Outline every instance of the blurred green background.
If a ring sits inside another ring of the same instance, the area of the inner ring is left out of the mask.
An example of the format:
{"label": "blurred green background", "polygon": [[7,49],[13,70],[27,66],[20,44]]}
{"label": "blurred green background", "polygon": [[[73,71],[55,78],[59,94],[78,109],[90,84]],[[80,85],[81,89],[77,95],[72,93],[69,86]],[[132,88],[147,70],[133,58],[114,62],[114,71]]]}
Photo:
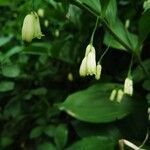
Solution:
{"label": "blurred green background", "polygon": [[[144,0],[81,0],[0,0],[0,150],[112,150],[119,149],[118,142],[119,139],[126,139],[137,145],[142,144],[149,129],[149,115],[147,111],[150,103],[150,45],[149,41],[150,23],[150,2],[147,1],[143,6]],[[108,46],[109,49],[102,61],[102,72],[101,79],[97,81],[92,77],[81,78],[79,75],[79,68],[85,52],[86,47],[89,43],[95,24],[97,17],[100,17],[94,37],[93,44],[96,50],[96,54],[97,62]],[[41,30],[44,35],[41,40],[35,39],[30,43],[23,42],[21,38],[21,31],[24,17],[34,9],[39,15]],[[121,103],[109,101],[109,96],[112,90],[123,88],[123,84],[128,72],[129,67],[132,55],[133,59],[131,72],[134,85],[134,95],[124,97]],[[150,149],[150,143],[148,139],[144,145],[146,150]]]}

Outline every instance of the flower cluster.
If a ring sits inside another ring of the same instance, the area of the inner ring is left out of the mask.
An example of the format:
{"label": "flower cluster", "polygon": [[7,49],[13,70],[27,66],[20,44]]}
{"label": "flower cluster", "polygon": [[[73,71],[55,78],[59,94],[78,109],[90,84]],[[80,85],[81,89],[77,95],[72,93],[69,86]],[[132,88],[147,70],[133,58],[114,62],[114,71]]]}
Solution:
{"label": "flower cluster", "polygon": [[39,23],[39,18],[36,12],[32,11],[34,12],[29,13],[31,14],[26,15],[26,17],[24,18],[22,30],[22,40],[29,42],[31,42],[33,38],[37,38],[40,39],[43,35],[41,31],[40,22]]}
{"label": "flower cluster", "polygon": [[122,89],[116,90],[118,89],[114,89],[114,91],[113,89],[109,98],[112,102],[113,101],[116,99],[117,102],[121,102],[123,98],[124,94],[123,90]]}
{"label": "flower cluster", "polygon": [[89,44],[86,49],[85,56],[82,61],[80,67],[79,72],[80,76],[84,77],[90,75],[90,76],[95,75],[95,77],[97,80],[100,79],[101,72],[102,68],[100,64],[97,64],[96,66],[96,54],[95,49],[92,44]]}

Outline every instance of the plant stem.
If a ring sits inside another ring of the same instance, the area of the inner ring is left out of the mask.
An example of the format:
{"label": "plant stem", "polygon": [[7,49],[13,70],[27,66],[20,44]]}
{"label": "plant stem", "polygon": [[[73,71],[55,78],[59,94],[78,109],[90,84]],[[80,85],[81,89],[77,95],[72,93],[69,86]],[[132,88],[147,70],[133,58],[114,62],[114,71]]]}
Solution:
{"label": "plant stem", "polygon": [[32,0],[32,9],[34,12],[35,6],[35,0]]}
{"label": "plant stem", "polygon": [[[105,19],[106,18],[102,18],[100,15],[99,13],[99,15],[95,13],[95,12],[90,9],[79,0],[73,0],[76,2],[81,6],[91,13],[92,14],[98,18],[99,18],[102,24],[111,35],[125,48],[131,52],[133,53],[135,51],[131,48],[121,39],[120,38],[119,36],[114,33],[116,32],[113,32],[109,25]],[[141,59],[139,55],[136,55],[136,57],[143,71],[146,76],[149,76],[149,74],[147,70],[143,65]]]}
{"label": "plant stem", "polygon": [[97,17],[97,18],[94,29],[93,30],[92,35],[90,41],[91,44],[93,44],[94,35],[98,24],[99,17]]}

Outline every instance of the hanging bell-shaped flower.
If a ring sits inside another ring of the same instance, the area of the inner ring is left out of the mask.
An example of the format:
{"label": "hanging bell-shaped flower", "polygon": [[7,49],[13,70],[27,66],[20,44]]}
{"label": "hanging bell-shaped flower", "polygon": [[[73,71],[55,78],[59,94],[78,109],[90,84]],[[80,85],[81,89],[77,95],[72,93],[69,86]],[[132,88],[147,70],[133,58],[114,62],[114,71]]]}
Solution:
{"label": "hanging bell-shaped flower", "polygon": [[124,84],[124,93],[129,95],[132,96],[133,94],[133,80],[129,79],[131,78],[126,78]]}
{"label": "hanging bell-shaped flower", "polygon": [[102,66],[99,64],[97,64],[96,68],[96,72],[95,79],[98,80],[99,80],[101,76]]}
{"label": "hanging bell-shaped flower", "polygon": [[41,37],[42,35],[43,37],[41,30],[39,19],[39,18],[36,12],[31,12],[30,14],[26,15],[26,16],[23,22],[22,31],[22,40],[24,41],[31,42],[33,38],[36,38],[40,39]]}
{"label": "hanging bell-shaped flower", "polygon": [[90,75],[94,75],[92,74],[96,75],[96,60],[95,49],[92,49],[89,53],[87,57],[87,74]]}
{"label": "hanging bell-shaped flower", "polygon": [[34,16],[33,14],[29,14],[25,16],[27,17],[24,18],[22,29],[22,40],[29,42],[31,42],[34,37],[34,19],[35,21]]}

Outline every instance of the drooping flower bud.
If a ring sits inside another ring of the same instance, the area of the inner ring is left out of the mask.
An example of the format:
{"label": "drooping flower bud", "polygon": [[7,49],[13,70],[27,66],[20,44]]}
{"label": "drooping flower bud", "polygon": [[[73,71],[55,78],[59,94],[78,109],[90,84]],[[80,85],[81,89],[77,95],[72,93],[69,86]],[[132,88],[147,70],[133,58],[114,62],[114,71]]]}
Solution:
{"label": "drooping flower bud", "polygon": [[124,93],[129,95],[132,96],[133,94],[133,82],[130,78],[126,78],[124,84]]}
{"label": "drooping flower bud", "polygon": [[40,18],[44,17],[44,13],[45,13],[43,8],[39,8],[37,12],[38,14],[38,16],[42,17]]}
{"label": "drooping flower bud", "polygon": [[87,74],[90,75],[94,75],[92,74],[96,75],[96,62],[95,49],[92,49],[89,53],[87,57]]}
{"label": "drooping flower bud", "polygon": [[84,57],[84,58],[81,63],[79,71],[79,73],[81,77],[85,77],[87,74],[87,57]]}
{"label": "drooping flower bud", "polygon": [[71,73],[69,73],[67,77],[70,82],[74,81],[73,80],[73,74]]}
{"label": "drooping flower bud", "polygon": [[26,16],[23,22],[22,33],[22,40],[29,42],[31,42],[33,38],[37,38],[40,39],[41,37],[42,35],[43,37],[40,26],[39,18],[36,12],[32,12]]}
{"label": "drooping flower bud", "polygon": [[112,101],[115,99],[117,92],[116,88],[115,90],[114,88],[111,93],[109,98],[111,102]]}
{"label": "drooping flower bud", "polygon": [[117,95],[117,102],[121,103],[120,102],[122,101],[124,94],[123,90],[121,89],[119,89]]}
{"label": "drooping flower bud", "polygon": [[49,26],[49,21],[47,20],[44,21],[44,26],[47,27]]}
{"label": "drooping flower bud", "polygon": [[35,33],[34,28],[34,20],[35,20],[33,15],[32,14],[28,14],[25,18],[23,22],[22,33],[22,40],[29,42],[31,42],[34,37],[34,31]]}
{"label": "drooping flower bud", "polygon": [[102,66],[99,64],[96,66],[96,72],[95,79],[98,80],[100,79],[101,75]]}

